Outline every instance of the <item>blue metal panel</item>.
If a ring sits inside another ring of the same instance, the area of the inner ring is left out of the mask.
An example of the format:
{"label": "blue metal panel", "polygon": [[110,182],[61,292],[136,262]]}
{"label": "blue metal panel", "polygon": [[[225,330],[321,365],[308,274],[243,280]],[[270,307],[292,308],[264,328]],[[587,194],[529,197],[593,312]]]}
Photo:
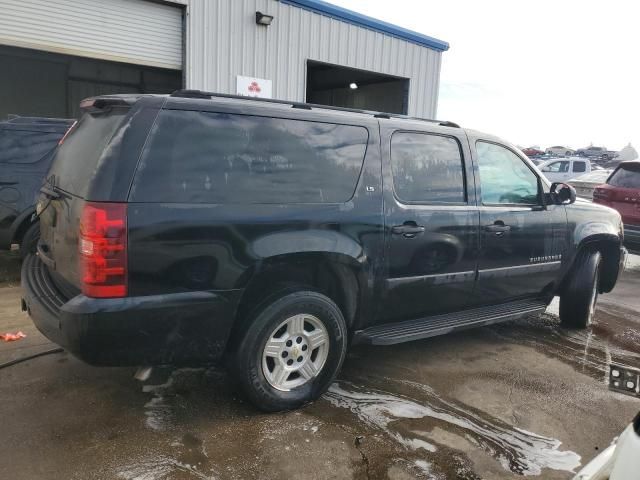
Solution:
{"label": "blue metal panel", "polygon": [[439,51],[445,51],[449,49],[449,43],[435,38],[393,25],[389,23],[330,4],[320,0],[280,0],[282,4],[287,4],[310,10],[314,12],[334,18],[362,27],[386,34]]}

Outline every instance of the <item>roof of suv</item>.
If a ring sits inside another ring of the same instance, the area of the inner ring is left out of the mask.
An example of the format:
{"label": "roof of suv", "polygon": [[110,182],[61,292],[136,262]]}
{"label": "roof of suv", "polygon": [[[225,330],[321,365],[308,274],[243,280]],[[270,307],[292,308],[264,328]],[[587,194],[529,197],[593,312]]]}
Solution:
{"label": "roof of suv", "polygon": [[347,114],[372,116],[376,118],[387,119],[397,119],[414,120],[432,123],[443,127],[460,128],[460,126],[454,122],[414,117],[399,114],[366,110],[283,100],[260,98],[208,92],[197,90],[178,90],[169,95],[145,94],[125,94],[103,95],[86,99],[81,102],[81,109],[100,108],[109,105],[132,105],[142,98],[157,97],[184,99],[191,99],[196,101],[211,100],[226,102],[248,102],[284,108],[294,108],[304,110],[319,110]]}

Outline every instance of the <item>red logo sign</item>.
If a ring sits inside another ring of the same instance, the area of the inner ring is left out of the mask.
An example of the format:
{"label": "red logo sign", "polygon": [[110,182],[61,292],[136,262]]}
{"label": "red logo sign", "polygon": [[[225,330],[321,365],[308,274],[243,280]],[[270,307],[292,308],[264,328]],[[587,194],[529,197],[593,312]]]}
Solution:
{"label": "red logo sign", "polygon": [[261,91],[261,89],[259,85],[256,81],[252,81],[250,85],[248,87],[248,91],[252,93],[260,93]]}

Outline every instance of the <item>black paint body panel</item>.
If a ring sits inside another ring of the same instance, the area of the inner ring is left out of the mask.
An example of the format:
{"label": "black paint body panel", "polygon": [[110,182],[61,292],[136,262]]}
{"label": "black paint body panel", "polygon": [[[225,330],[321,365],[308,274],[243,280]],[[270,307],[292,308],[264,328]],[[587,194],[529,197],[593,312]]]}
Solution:
{"label": "black paint body panel", "polygon": [[[125,124],[107,160],[91,180],[87,201],[128,201],[128,299],[96,300],[72,292],[54,313],[42,306],[45,299],[32,284],[35,275],[24,275],[25,299],[37,326],[48,336],[92,363],[129,365],[217,359],[221,356],[253,279],[271,264],[305,265],[320,262],[350,271],[356,282],[337,288],[355,290],[351,331],[528,299],[547,302],[558,293],[579,249],[590,243],[605,242],[612,253],[605,260],[612,265],[603,280],[603,292],[612,289],[618,275],[622,239],[619,215],[612,210],[591,204],[487,207],[479,203],[477,163],[473,144],[477,137],[509,146],[495,138],[463,129],[410,119],[381,119],[367,114],[296,108],[251,100],[142,97],[131,109],[131,120]],[[193,204],[132,201],[131,189],[141,152],[159,110],[163,108],[254,115],[361,126],[369,132],[363,167],[352,198],[344,203],[290,204]],[[459,142],[463,157],[467,199],[461,204],[405,204],[394,193],[390,158],[390,139],[395,131],[424,132],[452,137]],[[77,220],[83,199],[72,197],[51,209],[66,217],[58,226],[47,222],[43,239],[65,238],[65,247],[52,253],[57,265],[77,261]],[[63,267],[40,276],[62,291],[65,283],[78,284],[73,267]],[[507,235],[497,235],[484,229],[499,220],[512,227]],[[407,223],[425,227],[419,234],[405,235],[392,228]],[[530,161],[513,147],[509,147],[537,174]],[[191,355],[181,356],[184,345]],[[548,191],[548,182],[541,180],[542,187]]]}

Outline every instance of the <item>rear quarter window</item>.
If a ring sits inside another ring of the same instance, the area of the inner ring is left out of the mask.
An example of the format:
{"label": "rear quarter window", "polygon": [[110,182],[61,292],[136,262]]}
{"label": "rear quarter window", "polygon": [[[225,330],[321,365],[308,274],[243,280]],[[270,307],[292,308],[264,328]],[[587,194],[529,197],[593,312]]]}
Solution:
{"label": "rear quarter window", "polygon": [[31,131],[11,129],[0,129],[0,163],[9,164],[29,164],[36,163],[55,148],[62,134],[58,133]]}
{"label": "rear quarter window", "polygon": [[90,183],[98,169],[100,160],[103,155],[108,144],[121,124],[129,109],[117,108],[105,112],[93,113],[86,113],[69,133],[56,153],[49,173],[55,176],[56,185],[67,192],[83,197],[86,195]]}
{"label": "rear quarter window", "polygon": [[262,203],[339,203],[348,201],[353,195],[363,164],[369,133],[365,127],[297,120],[243,115],[175,110],[163,110],[158,117],[142,155],[131,194],[131,200],[141,202],[196,203],[237,203],[241,204]]}
{"label": "rear quarter window", "polygon": [[623,188],[640,189],[640,165],[636,166],[627,166],[619,167],[612,175],[607,182],[610,185]]}

